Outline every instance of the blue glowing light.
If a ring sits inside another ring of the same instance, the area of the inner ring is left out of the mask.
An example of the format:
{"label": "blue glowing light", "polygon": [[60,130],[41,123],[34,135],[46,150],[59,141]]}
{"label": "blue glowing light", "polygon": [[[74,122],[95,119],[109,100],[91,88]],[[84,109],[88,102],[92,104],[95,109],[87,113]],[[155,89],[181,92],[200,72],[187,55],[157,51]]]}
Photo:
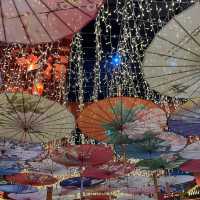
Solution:
{"label": "blue glowing light", "polygon": [[113,53],[111,60],[111,64],[117,66],[121,64],[122,60],[121,55],[119,53],[115,53],[114,55]]}

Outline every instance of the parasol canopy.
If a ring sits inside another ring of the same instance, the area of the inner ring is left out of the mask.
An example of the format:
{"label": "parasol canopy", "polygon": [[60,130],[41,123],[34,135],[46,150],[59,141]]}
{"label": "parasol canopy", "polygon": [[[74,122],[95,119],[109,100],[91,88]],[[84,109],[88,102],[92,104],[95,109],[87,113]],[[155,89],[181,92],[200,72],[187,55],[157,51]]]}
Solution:
{"label": "parasol canopy", "polygon": [[170,146],[169,151],[172,152],[176,152],[182,150],[187,144],[187,139],[184,137],[176,134],[172,132],[163,132],[157,136],[158,138],[163,140],[169,143]]}
{"label": "parasol canopy", "polygon": [[200,98],[196,98],[190,100],[184,104],[178,107],[176,111],[173,113],[171,115],[168,121],[168,125],[170,130],[181,135],[186,136],[192,136],[190,135],[198,136],[200,132],[200,125],[199,121],[200,117]]}
{"label": "parasol canopy", "polygon": [[114,162],[112,161],[108,163],[100,166],[98,167],[89,167],[84,170],[82,176],[87,177],[99,179],[108,179],[117,178],[121,176],[123,176],[131,172],[135,169],[135,167],[134,165],[127,162]]}
{"label": "parasol canopy", "polygon": [[1,5],[0,41],[7,43],[14,43],[33,44],[46,43],[55,41],[65,37],[70,36],[77,32],[88,23],[93,19],[94,19],[100,6],[104,2],[101,0],[83,0],[79,1],[63,0],[36,0],[32,1],[28,0],[15,1],[9,0],[2,0]]}
{"label": "parasol canopy", "polygon": [[148,170],[170,169],[178,168],[179,166],[183,164],[186,160],[181,158],[178,156],[171,154],[164,154],[160,156],[160,158],[149,159],[141,160],[138,162],[136,164],[137,167]]}
{"label": "parasol canopy", "polygon": [[191,160],[190,159],[196,160],[195,159],[199,160],[200,158],[200,143],[199,141],[194,143],[193,143],[189,145],[180,152],[180,156],[184,158],[185,159]]}
{"label": "parasol canopy", "polygon": [[200,171],[200,160],[188,160],[188,161],[181,165],[180,168],[182,171],[188,172],[199,173]]}
{"label": "parasol canopy", "polygon": [[53,140],[60,139],[69,135],[74,128],[74,118],[72,114],[63,106],[57,103],[38,96],[33,96],[23,92],[21,93],[5,93],[0,95],[0,122],[0,138],[5,138],[9,140],[16,140],[22,142],[39,143],[44,142],[48,142]]}
{"label": "parasol canopy", "polygon": [[67,167],[75,167],[93,165],[98,165],[103,164],[109,161],[113,158],[113,152],[110,147],[106,147],[102,145],[82,144],[84,145],[68,145],[67,147],[58,149],[51,153],[51,157],[54,161]]}
{"label": "parasol canopy", "polygon": [[90,178],[84,177],[80,178],[82,177],[74,177],[76,178],[72,178],[64,180],[60,182],[60,186],[65,187],[79,187],[80,189],[81,185],[81,181],[82,181],[83,187],[90,187],[95,186],[103,182],[103,181],[98,180]]}
{"label": "parasol canopy", "polygon": [[15,193],[20,194],[33,193],[38,191],[37,189],[32,187],[33,186],[27,185],[21,185],[3,184],[5,185],[0,185],[0,191],[8,193]]}
{"label": "parasol canopy", "polygon": [[0,165],[0,176],[9,175],[15,174],[20,172],[23,168],[22,163],[18,163],[15,161],[7,161],[1,160]]}
{"label": "parasol canopy", "polygon": [[38,157],[43,153],[43,148],[41,145],[26,143],[27,144],[22,143],[12,142],[7,141],[5,142],[0,142],[0,160],[17,161],[29,161]]}
{"label": "parasol canopy", "polygon": [[42,161],[30,162],[28,164],[28,168],[27,168],[29,172],[38,172],[43,174],[47,174],[55,176],[64,176],[70,174],[70,170],[69,170],[65,167],[64,166],[57,163],[56,163],[50,159],[46,158],[48,159],[40,160]]}
{"label": "parasol canopy", "polygon": [[194,176],[186,175],[181,175],[177,176],[161,176],[158,180],[159,185],[164,186],[166,186],[166,184],[173,185],[177,185],[189,182],[192,182],[195,178]]}
{"label": "parasol canopy", "polygon": [[198,17],[199,19],[200,5],[198,1],[196,3],[176,16],[170,20],[168,24],[162,28],[160,32],[159,31],[150,45],[147,49],[145,54],[143,66],[144,77],[147,81],[152,89],[156,90],[164,95],[175,97],[186,98],[192,98],[200,96],[199,66],[200,60],[200,55],[198,52],[200,51],[199,28],[199,24]]}
{"label": "parasol canopy", "polygon": [[58,180],[52,176],[44,174],[34,173],[18,173],[18,174],[7,176],[6,175],[6,180],[10,182],[15,183],[26,185],[39,186],[51,185],[57,182]]}
{"label": "parasol canopy", "polygon": [[161,154],[167,151],[169,151],[170,147],[170,144],[161,139],[158,138],[151,134],[145,134],[143,139],[136,140],[131,144],[123,145],[123,147],[122,147],[119,145],[115,145],[115,151],[119,154],[125,153],[127,158],[143,159],[158,158],[159,158]]}
{"label": "parasol canopy", "polygon": [[93,103],[86,107],[80,115],[77,122],[79,127],[83,133],[90,137],[99,141],[115,144],[119,143],[126,144],[131,142],[131,140],[137,139],[141,139],[146,132],[152,132],[152,134],[159,134],[166,125],[166,115],[164,111],[157,105],[150,101],[137,98],[128,97],[124,97],[119,97],[109,98]]}

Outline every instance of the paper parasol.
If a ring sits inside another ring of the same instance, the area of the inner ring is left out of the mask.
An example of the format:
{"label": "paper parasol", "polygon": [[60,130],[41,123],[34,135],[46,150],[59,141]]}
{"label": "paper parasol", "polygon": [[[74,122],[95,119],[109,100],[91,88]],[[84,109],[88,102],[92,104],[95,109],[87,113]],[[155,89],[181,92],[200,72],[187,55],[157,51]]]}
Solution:
{"label": "paper parasol", "polygon": [[182,171],[191,172],[195,173],[199,173],[200,171],[200,160],[188,160],[188,161],[181,165],[180,168]]}
{"label": "paper parasol", "polygon": [[169,150],[170,146],[171,145],[167,142],[154,136],[154,135],[150,133],[151,134],[144,134],[144,138],[139,140],[139,139],[134,141],[132,144],[124,145],[121,148],[119,145],[115,145],[115,149],[118,154],[125,153],[126,157],[129,158],[142,159],[146,159],[159,158],[161,154]]}
{"label": "paper parasol", "polygon": [[176,134],[172,132],[163,132],[157,136],[158,138],[163,140],[169,143],[170,144],[170,148],[169,151],[172,152],[176,152],[181,150],[185,147],[187,143],[187,139],[184,137]]}
{"label": "paper parasol", "polygon": [[88,144],[84,144],[82,145],[68,145],[67,147],[58,149],[53,152],[52,151],[51,157],[54,161],[67,167],[74,166],[78,167],[92,165],[99,165],[105,163],[109,161],[113,158],[113,153],[111,149],[112,148],[106,147],[103,145],[96,145]]}
{"label": "paper parasol", "polygon": [[200,131],[200,125],[199,121],[200,117],[200,98],[196,98],[190,100],[184,104],[178,107],[176,111],[175,112],[171,114],[170,118],[168,120],[168,126],[170,130],[181,135],[186,136],[198,136]]}
{"label": "paper parasol", "polygon": [[81,179],[81,177],[74,177],[76,178],[72,178],[64,180],[60,182],[60,186],[65,187],[63,188],[68,187],[76,187],[80,188],[81,186],[81,182],[82,180],[83,187],[92,187],[97,185],[103,182],[104,181],[97,180],[92,178],[88,178],[84,177]]}
{"label": "paper parasol", "polygon": [[195,178],[194,176],[186,175],[180,175],[178,176],[161,176],[158,180],[159,185],[165,186],[166,184],[173,185],[184,184],[182,183],[192,182]]}
{"label": "paper parasol", "polygon": [[17,140],[21,142],[39,143],[43,142],[47,142],[69,136],[74,128],[74,118],[72,114],[68,112],[66,108],[57,103],[38,96],[34,96],[21,92],[23,93],[5,93],[0,95],[0,137],[12,140]]}
{"label": "paper parasol", "polygon": [[38,157],[42,154],[44,149],[43,148],[41,145],[29,144],[31,143],[22,144],[15,142],[11,142],[7,141],[5,142],[0,142],[0,160],[17,161],[29,161]]}
{"label": "paper parasol", "polygon": [[164,111],[157,105],[150,101],[137,98],[125,97],[116,97],[112,98],[108,98],[89,105],[82,111],[77,121],[78,125],[82,132],[91,138],[101,141],[109,143],[119,144],[125,144],[130,143],[132,140],[144,137],[142,136],[147,132],[152,132],[152,134],[156,134],[161,131],[166,125],[166,115]]}
{"label": "paper parasol", "polygon": [[191,159],[195,160],[195,159],[199,160],[200,158],[200,143],[199,141],[194,143],[193,143],[189,145],[180,152],[180,156],[184,158],[185,159],[191,160]]}
{"label": "paper parasol", "polygon": [[4,185],[0,185],[0,191],[8,193],[16,193],[20,194],[33,193],[38,191],[37,189],[32,187],[33,186],[27,185],[16,185],[10,184],[6,184]]}
{"label": "paper parasol", "polygon": [[15,174],[20,172],[23,168],[23,167],[22,163],[18,163],[15,161],[5,161],[1,160],[0,165],[0,176],[9,175]]}
{"label": "paper parasol", "polygon": [[152,89],[157,91],[164,95],[182,98],[192,98],[200,96],[200,90],[199,71],[200,55],[198,52],[200,51],[200,47],[199,34],[198,30],[199,24],[198,18],[200,10],[200,6],[199,1],[187,9],[171,19],[167,25],[162,28],[160,32],[158,32],[154,39],[147,49],[145,54],[144,61],[143,65],[144,77],[147,81]]}
{"label": "paper parasol", "polygon": [[32,1],[22,0],[17,2],[9,0],[2,0],[1,4],[2,6],[2,14],[0,28],[1,32],[0,37],[0,41],[7,43],[16,43],[33,44],[53,42],[54,41],[65,37],[70,36],[77,32],[88,23],[93,19],[94,19],[100,6],[104,2],[101,0],[80,0],[76,1],[66,0],[36,0]]}
{"label": "paper parasol", "polygon": [[27,168],[29,172],[39,172],[39,173],[52,175],[57,177],[62,176],[69,175],[70,173],[70,169],[69,171],[66,167],[55,162],[50,159],[46,158],[48,159],[41,160],[43,161],[30,162],[29,161],[28,166]]}
{"label": "paper parasol", "polygon": [[99,179],[108,179],[117,178],[125,175],[131,172],[135,169],[135,167],[134,165],[127,162],[113,162],[113,161],[106,164],[102,165],[98,167],[89,167],[84,170],[82,174],[82,176],[87,177]]}
{"label": "paper parasol", "polygon": [[51,185],[57,182],[58,180],[52,176],[44,174],[32,173],[18,173],[18,174],[7,176],[6,175],[6,180],[9,182],[21,184],[25,185],[40,186],[46,186]]}

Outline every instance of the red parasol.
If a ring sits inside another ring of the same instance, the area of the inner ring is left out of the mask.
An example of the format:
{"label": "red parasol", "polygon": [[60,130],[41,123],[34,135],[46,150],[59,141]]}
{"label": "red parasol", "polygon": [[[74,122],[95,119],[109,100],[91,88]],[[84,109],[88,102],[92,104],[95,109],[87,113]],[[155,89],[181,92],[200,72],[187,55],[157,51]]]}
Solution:
{"label": "red parasol", "polygon": [[85,177],[89,177],[99,179],[106,179],[117,178],[121,176],[123,176],[133,171],[135,167],[134,165],[127,162],[115,162],[113,161],[98,167],[89,167],[85,169],[82,175]]}
{"label": "red parasol", "polygon": [[109,161],[113,158],[113,153],[110,147],[106,147],[102,145],[82,144],[84,145],[68,145],[67,147],[55,150],[51,155],[52,160],[67,167],[73,167],[71,166],[77,167],[94,165],[98,165],[103,164]]}
{"label": "red parasol", "polygon": [[200,172],[200,160],[190,160],[186,162],[180,166],[180,169],[183,171],[196,173]]}
{"label": "red parasol", "polygon": [[197,185],[200,186],[200,160],[190,160],[186,162],[180,166],[180,169],[183,171],[190,172],[194,173],[196,182]]}
{"label": "red parasol", "polygon": [[57,182],[57,179],[49,175],[44,174],[32,173],[18,173],[18,174],[7,176],[6,175],[6,180],[9,182],[21,184],[25,185],[40,186],[51,185]]}

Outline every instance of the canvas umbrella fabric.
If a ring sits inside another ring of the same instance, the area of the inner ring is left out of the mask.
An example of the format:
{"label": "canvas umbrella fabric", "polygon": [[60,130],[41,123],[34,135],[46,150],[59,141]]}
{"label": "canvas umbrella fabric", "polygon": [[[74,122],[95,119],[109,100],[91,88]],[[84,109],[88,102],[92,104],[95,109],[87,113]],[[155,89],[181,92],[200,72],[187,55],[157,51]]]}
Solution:
{"label": "canvas umbrella fabric", "polygon": [[195,160],[195,159],[199,160],[200,158],[200,142],[196,142],[194,143],[193,143],[189,145],[185,148],[179,153],[181,157],[183,157],[185,159],[191,160],[191,159]]}
{"label": "canvas umbrella fabric", "polygon": [[51,153],[51,156],[52,160],[67,167],[80,167],[94,165],[100,165],[105,163],[109,161],[113,158],[113,152],[110,147],[107,147],[103,145],[97,144],[99,145],[86,144],[82,144],[84,145],[69,145],[66,147],[58,149]]}
{"label": "canvas umbrella fabric", "polygon": [[4,142],[0,142],[0,158],[1,162],[2,160],[15,161],[13,160],[20,161],[29,161],[34,159],[41,156],[44,150],[42,146],[40,145],[27,143],[25,144],[21,144],[16,142],[12,142],[6,141]]}
{"label": "canvas umbrella fabric", "polygon": [[144,77],[147,81],[152,89],[157,91],[164,95],[173,97],[188,98],[200,97],[200,91],[199,70],[200,54],[198,53],[200,49],[200,45],[198,29],[199,25],[198,19],[200,8],[199,1],[182,12],[171,19],[168,24],[163,27],[160,32],[157,33],[154,39],[147,49],[145,55],[144,59],[143,66]]}
{"label": "canvas umbrella fabric", "polygon": [[0,95],[0,121],[1,119],[0,128],[0,138],[4,139],[20,141],[21,142],[39,143],[52,141],[58,139],[69,136],[74,128],[74,118],[72,114],[63,106],[55,102],[46,99],[42,97],[30,95],[22,92],[23,93],[4,93]]}
{"label": "canvas umbrella fabric", "polygon": [[26,0],[18,1],[7,0],[3,0],[1,3],[2,11],[0,27],[1,32],[0,37],[0,41],[7,43],[14,43],[33,44],[46,43],[55,41],[68,36],[68,37],[79,31],[79,30],[93,19],[94,19],[96,15],[99,8],[103,2],[102,0],[89,0],[91,1],[83,0],[79,1],[63,0],[40,0],[30,1]]}
{"label": "canvas umbrella fabric", "polygon": [[168,124],[169,130],[181,135],[186,136],[198,136],[200,131],[199,119],[200,117],[200,98],[195,98],[190,100],[184,104],[178,107],[176,111],[175,112],[171,114],[170,118],[168,120]]}
{"label": "canvas umbrella fabric", "polygon": [[135,167],[134,165],[127,162],[115,162],[111,161],[110,163],[105,164],[98,167],[89,167],[84,170],[82,174],[83,177],[87,177],[99,179],[108,179],[117,178],[125,175],[131,172],[135,169]]}
{"label": "canvas umbrella fabric", "polygon": [[146,132],[152,132],[152,134],[156,134],[161,131],[166,125],[166,115],[164,111],[157,105],[150,101],[137,98],[128,97],[124,97],[116,97],[104,99],[89,105],[82,111],[77,121],[78,126],[82,132],[91,138],[101,141],[113,144],[126,144],[130,142],[135,139],[141,139]]}

